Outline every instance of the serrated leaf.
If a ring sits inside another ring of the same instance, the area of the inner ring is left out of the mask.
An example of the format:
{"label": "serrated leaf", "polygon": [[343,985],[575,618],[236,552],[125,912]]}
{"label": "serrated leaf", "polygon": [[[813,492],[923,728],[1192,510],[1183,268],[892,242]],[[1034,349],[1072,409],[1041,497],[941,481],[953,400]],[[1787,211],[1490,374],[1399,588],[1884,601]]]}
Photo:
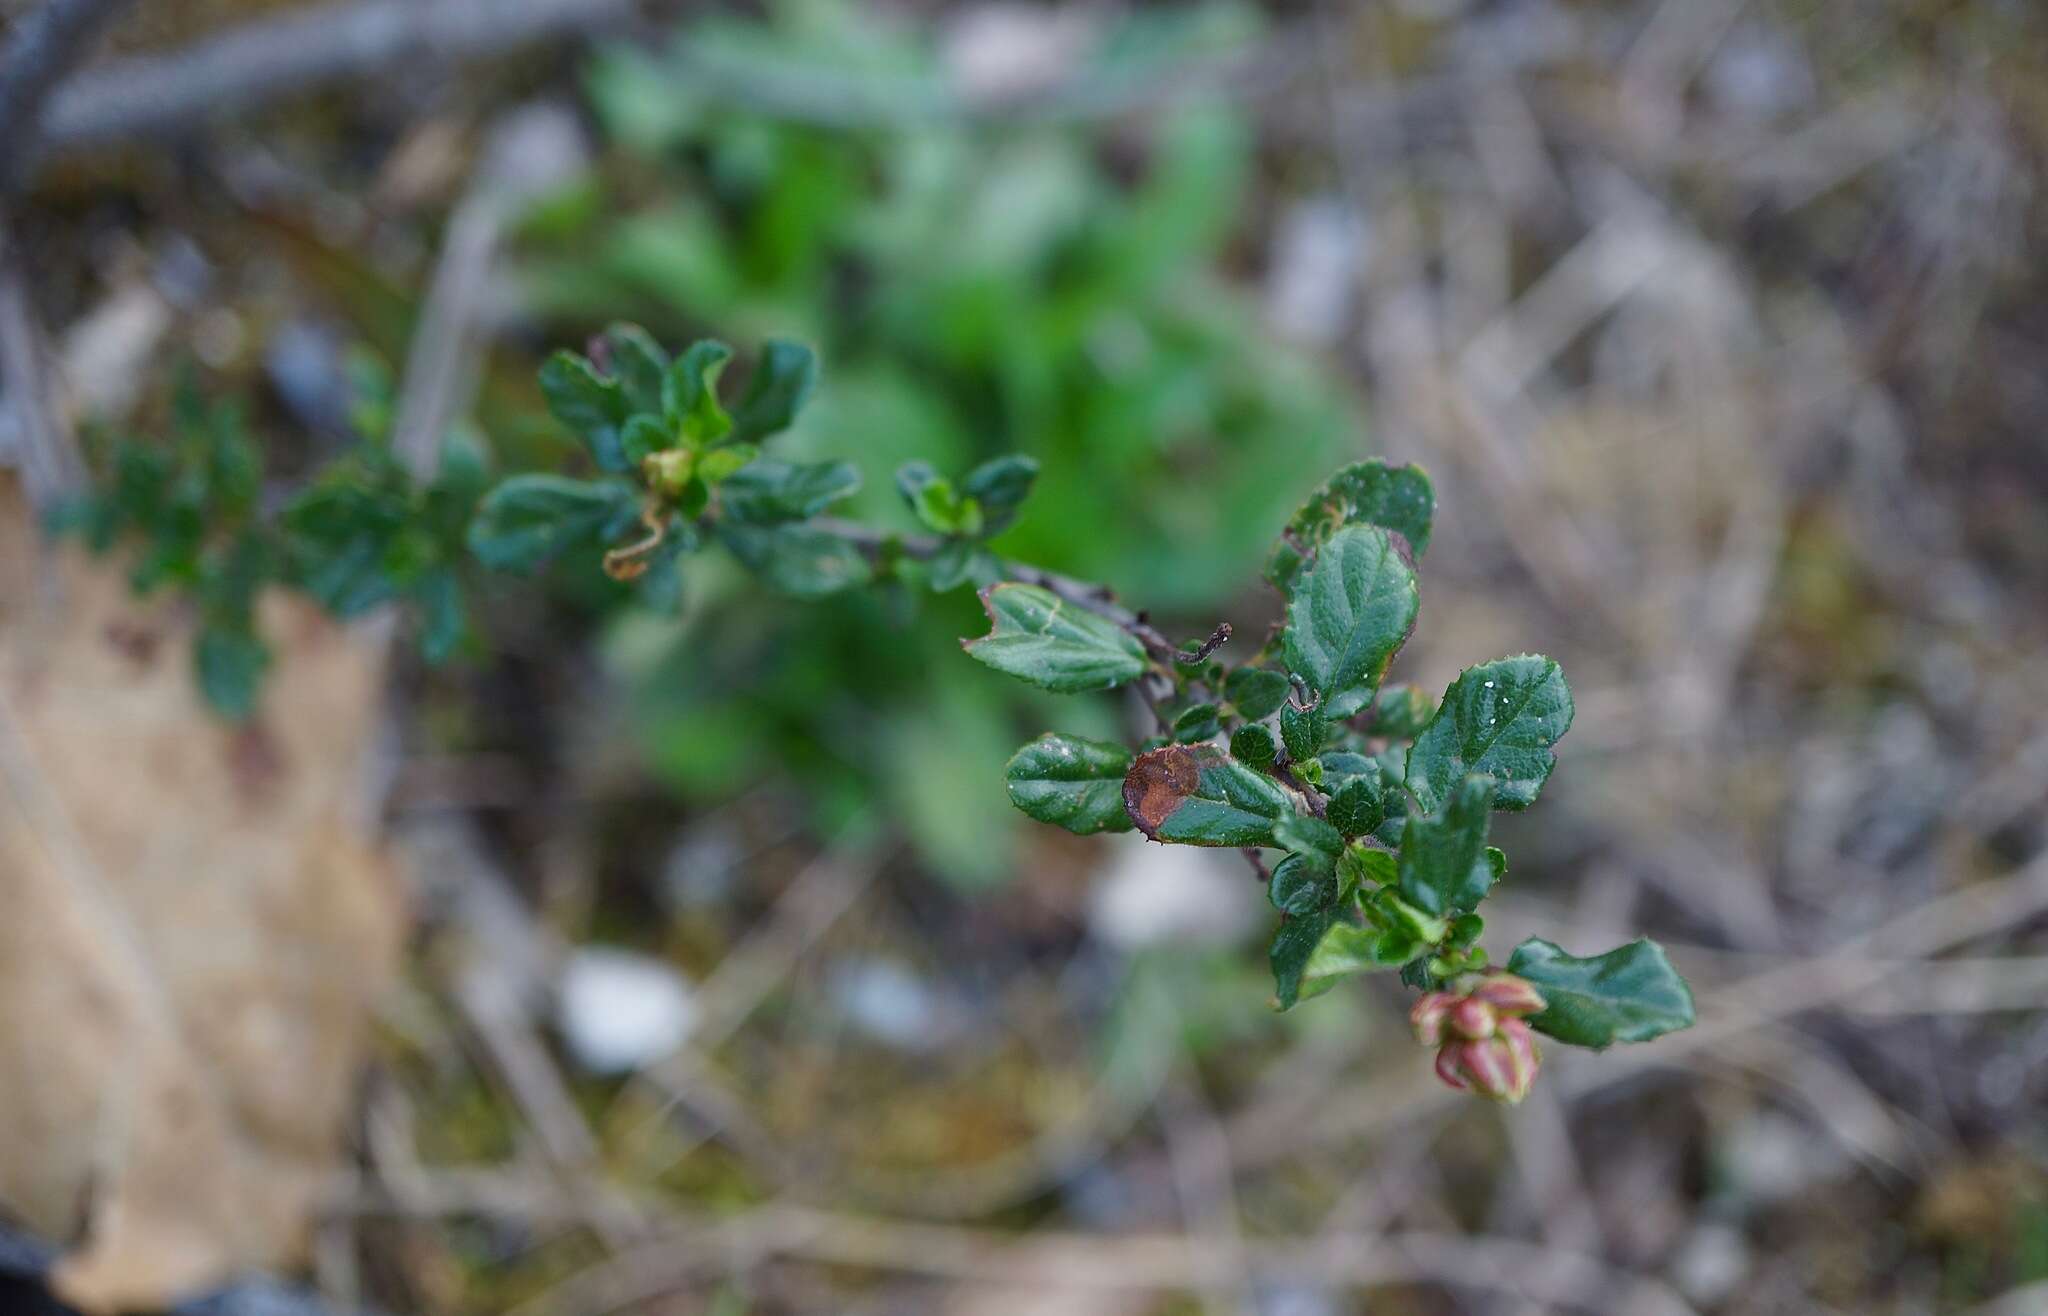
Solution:
{"label": "serrated leaf", "polygon": [[1138,756],[1124,781],[1123,803],[1136,826],[1153,840],[1207,846],[1247,847],[1272,845],[1275,822],[1295,812],[1292,800],[1274,781],[1239,763],[1213,745],[1169,745]]}
{"label": "serrated leaf", "polygon": [[1278,756],[1278,747],[1272,732],[1266,726],[1254,723],[1240,727],[1230,738],[1230,751],[1233,757],[1255,769],[1265,769],[1274,763]]}
{"label": "serrated leaf", "polygon": [[1122,745],[1048,733],[1020,749],[1006,764],[1006,782],[1011,803],[1032,818],[1080,834],[1129,831],[1132,823],[1123,806],[1122,787],[1134,756]]}
{"label": "serrated leaf", "polygon": [[990,460],[975,468],[963,481],[962,493],[978,502],[983,518],[982,534],[992,536],[1007,528],[1014,520],[1021,505],[1028,496],[1039,472],[1039,464],[1029,456],[1008,455]]}
{"label": "serrated leaf", "polygon": [[200,629],[194,652],[195,673],[202,695],[213,708],[229,720],[244,721],[254,712],[264,673],[270,663],[270,651],[257,635],[247,627],[209,624]]}
{"label": "serrated leaf", "polygon": [[1403,683],[1381,687],[1373,702],[1373,715],[1369,724],[1370,735],[1396,740],[1411,740],[1422,731],[1436,711],[1436,706],[1427,694],[1413,685]]}
{"label": "serrated leaf", "polygon": [[1347,718],[1371,698],[1393,653],[1405,642],[1414,624],[1419,598],[1414,569],[1399,541],[1382,527],[1358,524],[1336,531],[1299,579],[1290,604],[1283,643],[1288,667],[1323,697],[1319,709],[1331,720]]}
{"label": "serrated leaf", "polygon": [[763,526],[731,525],[722,528],[719,535],[734,555],[778,591],[802,599],[820,598],[868,584],[873,578],[873,566],[859,548],[839,536],[804,525]]}
{"label": "serrated leaf", "polygon": [[761,525],[808,519],[858,491],[862,482],[859,469],[849,462],[790,463],[762,457],[745,466],[718,485],[720,509],[732,520]]}
{"label": "serrated leaf", "polygon": [[1270,903],[1281,912],[1293,915],[1310,913],[1336,898],[1335,877],[1330,865],[1316,857],[1292,852],[1273,869],[1267,891]]}
{"label": "serrated leaf", "polygon": [[1404,536],[1413,559],[1420,561],[1428,545],[1434,508],[1434,493],[1427,475],[1416,466],[1392,467],[1377,459],[1339,469],[1295,515],[1268,560],[1265,577],[1285,594],[1292,595],[1302,568],[1341,527],[1360,523],[1380,526]]}
{"label": "serrated leaf", "polygon": [[1415,953],[1412,939],[1371,927],[1364,927],[1339,919],[1333,921],[1307,960],[1302,973],[1300,995],[1305,999],[1320,995],[1345,977],[1397,968]]}
{"label": "serrated leaf", "polygon": [[1210,739],[1220,734],[1221,728],[1216,704],[1202,703],[1187,708],[1177,715],[1172,725],[1172,739],[1179,743],[1193,743]]}
{"label": "serrated leaf", "polygon": [[1696,1021],[1691,991],[1659,945],[1645,937],[1592,958],[1573,957],[1551,942],[1533,938],[1516,947],[1507,964],[1508,971],[1533,983],[1544,997],[1548,1008],[1528,1020],[1534,1028],[1564,1043],[1600,1049],[1617,1042],[1641,1042],[1691,1026]]}
{"label": "serrated leaf", "polygon": [[1056,693],[1071,693],[1112,688],[1139,677],[1146,669],[1146,656],[1136,639],[1115,624],[1038,586],[1006,582],[983,590],[980,598],[992,624],[990,634],[962,642],[966,652],[990,667]]}
{"label": "serrated leaf", "polygon": [[1327,723],[1319,709],[1301,709],[1289,704],[1282,708],[1279,722],[1283,742],[1291,759],[1301,763],[1316,756],[1327,733]]}
{"label": "serrated leaf", "polygon": [[642,327],[625,323],[615,323],[607,328],[604,335],[610,356],[610,374],[620,382],[630,412],[658,415],[662,412],[662,385],[669,363],[668,355]]}
{"label": "serrated leaf", "polygon": [[1307,967],[1326,934],[1337,923],[1341,904],[1333,900],[1318,904],[1303,912],[1284,916],[1269,949],[1269,963],[1275,982],[1275,1004],[1282,1011],[1292,1008],[1303,997],[1303,982]]}
{"label": "serrated leaf", "polygon": [[1296,854],[1313,856],[1327,869],[1345,849],[1345,838],[1337,829],[1323,819],[1301,814],[1286,814],[1274,825],[1273,834],[1275,843]]}
{"label": "serrated leaf", "polygon": [[1439,916],[1472,910],[1485,897],[1495,878],[1485,842],[1496,784],[1489,777],[1471,776],[1458,786],[1440,814],[1409,817],[1403,834],[1399,858],[1399,890],[1404,897],[1426,913]]}
{"label": "serrated leaf", "polygon": [[1347,778],[1330,795],[1325,814],[1331,824],[1346,837],[1371,836],[1384,821],[1386,812],[1384,795],[1376,765],[1366,760],[1368,770]]}
{"label": "serrated leaf", "polygon": [[730,347],[716,340],[698,340],[673,361],[664,377],[662,395],[663,412],[669,425],[690,447],[705,447],[727,437],[734,424],[719,402],[716,389],[718,377],[733,355]]}
{"label": "serrated leaf", "polygon": [[549,475],[520,475],[504,481],[481,501],[467,535],[470,551],[488,568],[516,572],[532,572],[563,550],[576,545],[613,538],[635,522],[639,513],[639,494],[620,481],[582,481]]}
{"label": "serrated leaf", "polygon": [[819,371],[815,354],[807,345],[787,340],[769,339],[763,346],[761,356],[745,393],[733,414],[730,436],[733,441],[756,443],[791,426],[817,385]]}
{"label": "serrated leaf", "polygon": [[1249,722],[1258,722],[1279,710],[1290,692],[1292,686],[1283,672],[1239,666],[1229,672],[1224,681],[1224,696],[1236,709],[1239,715]]}
{"label": "serrated leaf", "polygon": [[630,412],[623,388],[617,380],[600,375],[586,358],[562,350],[549,358],[539,372],[540,387],[551,414],[580,439],[600,469],[610,473],[624,473],[631,469],[621,444],[621,430]]}
{"label": "serrated leaf", "polygon": [[1570,727],[1575,712],[1571,692],[1556,661],[1539,655],[1520,655],[1467,668],[1450,686],[1438,711],[1412,745],[1406,758],[1406,785],[1427,810],[1434,810],[1446,794],[1469,773],[1481,773],[1500,781],[1495,807],[1519,811],[1534,801],[1555,764],[1552,748]]}

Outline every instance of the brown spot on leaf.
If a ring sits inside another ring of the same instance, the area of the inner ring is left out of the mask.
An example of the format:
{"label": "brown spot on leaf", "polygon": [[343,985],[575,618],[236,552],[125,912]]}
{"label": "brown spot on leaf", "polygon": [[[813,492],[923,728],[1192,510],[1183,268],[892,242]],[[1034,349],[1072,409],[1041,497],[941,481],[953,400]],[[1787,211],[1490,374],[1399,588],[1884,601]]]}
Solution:
{"label": "brown spot on leaf", "polygon": [[1184,745],[1171,745],[1139,755],[1127,774],[1123,786],[1123,798],[1127,812],[1137,827],[1149,838],[1156,840],[1158,829],[1200,785],[1200,761],[1196,750]]}

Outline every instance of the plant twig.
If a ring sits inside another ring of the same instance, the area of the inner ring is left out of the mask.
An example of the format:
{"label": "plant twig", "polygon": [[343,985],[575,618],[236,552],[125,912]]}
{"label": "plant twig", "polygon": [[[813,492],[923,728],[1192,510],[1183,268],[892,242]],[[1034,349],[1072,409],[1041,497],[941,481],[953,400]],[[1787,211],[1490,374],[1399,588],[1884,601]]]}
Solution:
{"label": "plant twig", "polygon": [[358,0],[248,23],[170,54],[127,59],[76,77],[56,90],[42,119],[42,145],[49,150],[94,145],[138,135],[174,131],[207,114],[244,109],[298,94],[346,77],[496,53],[530,41],[623,20],[634,10],[631,0]]}
{"label": "plant twig", "polygon": [[12,191],[20,169],[38,142],[37,124],[50,93],[85,53],[95,36],[133,0],[49,0],[19,22],[4,51],[0,51],[0,190]]}

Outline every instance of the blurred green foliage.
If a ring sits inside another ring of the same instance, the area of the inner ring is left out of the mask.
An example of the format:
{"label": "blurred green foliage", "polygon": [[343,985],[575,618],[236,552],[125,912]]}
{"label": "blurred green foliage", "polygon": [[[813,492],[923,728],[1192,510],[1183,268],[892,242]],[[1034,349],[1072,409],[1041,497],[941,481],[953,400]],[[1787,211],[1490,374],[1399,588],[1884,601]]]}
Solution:
{"label": "blurred green foliage", "polygon": [[[1032,513],[993,541],[997,551],[1092,579],[1114,578],[1135,604],[1205,618],[1248,581],[1309,480],[1355,449],[1355,420],[1334,377],[1265,338],[1255,309],[1224,277],[1250,166],[1247,122],[1220,102],[1081,124],[929,113],[950,86],[928,40],[841,3],[775,4],[765,26],[711,19],[683,31],[670,57],[616,50],[595,62],[587,85],[610,147],[598,171],[534,210],[523,231],[522,277],[533,307],[566,337],[627,317],[672,340],[711,328],[744,342],[777,334],[815,342],[831,369],[783,449],[793,460],[848,457],[865,476],[848,514],[908,531],[918,528],[893,491],[897,469],[917,458],[954,480],[992,455],[1022,452],[1041,464]],[[753,606],[744,574],[693,570],[684,632],[665,645],[622,641],[636,695],[633,722],[659,775],[694,798],[722,796],[778,767],[812,785],[830,826],[879,804],[898,814],[935,870],[971,886],[1007,875],[1016,818],[992,790],[1022,722],[1016,694],[948,657],[950,639],[979,629],[965,591],[925,604],[901,594],[836,599],[801,614]],[[1250,23],[1233,9],[1203,9],[1110,33],[1074,84],[1097,86],[1239,45]],[[1063,708],[1054,726],[1083,735],[1114,731],[1109,708]]]}

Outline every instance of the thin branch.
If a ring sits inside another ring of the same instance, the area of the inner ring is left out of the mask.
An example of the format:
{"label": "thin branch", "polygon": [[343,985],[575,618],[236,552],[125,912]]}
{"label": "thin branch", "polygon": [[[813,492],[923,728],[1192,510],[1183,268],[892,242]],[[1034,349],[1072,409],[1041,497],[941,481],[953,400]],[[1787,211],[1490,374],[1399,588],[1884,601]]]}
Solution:
{"label": "thin branch", "polygon": [[35,146],[38,136],[35,127],[47,97],[60,81],[85,54],[95,36],[133,0],[49,0],[19,23],[4,51],[0,51],[0,188],[11,191],[24,160]]}
{"label": "thin branch", "polygon": [[54,393],[55,367],[44,335],[31,306],[23,262],[4,221],[0,217],[0,399],[12,414],[12,456],[31,506],[41,511],[85,487],[86,472],[76,439]]}
{"label": "thin branch", "polygon": [[127,59],[81,75],[62,85],[51,98],[42,120],[42,146],[51,151],[179,130],[205,115],[249,108],[302,93],[347,77],[414,68],[423,61],[453,61],[489,55],[549,36],[620,22],[633,12],[634,0],[361,0],[249,23],[170,54]]}

